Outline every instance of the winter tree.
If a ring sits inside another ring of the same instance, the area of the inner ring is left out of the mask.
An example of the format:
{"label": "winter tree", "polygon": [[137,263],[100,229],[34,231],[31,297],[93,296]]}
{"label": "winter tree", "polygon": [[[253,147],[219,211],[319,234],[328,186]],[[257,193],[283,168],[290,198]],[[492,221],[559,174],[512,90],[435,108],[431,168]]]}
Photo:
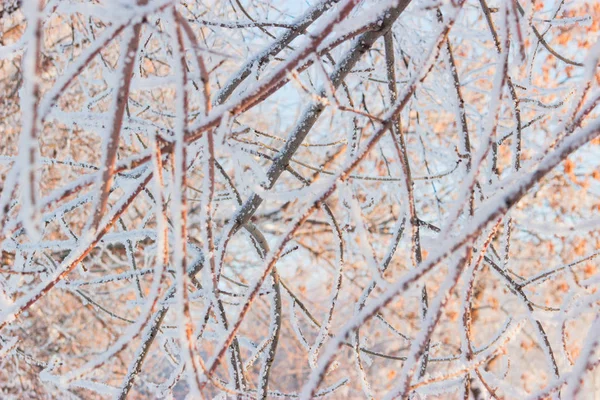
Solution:
{"label": "winter tree", "polygon": [[184,398],[489,399],[599,398],[600,254],[600,2],[585,0],[4,0],[0,6],[0,397],[8,399]]}

